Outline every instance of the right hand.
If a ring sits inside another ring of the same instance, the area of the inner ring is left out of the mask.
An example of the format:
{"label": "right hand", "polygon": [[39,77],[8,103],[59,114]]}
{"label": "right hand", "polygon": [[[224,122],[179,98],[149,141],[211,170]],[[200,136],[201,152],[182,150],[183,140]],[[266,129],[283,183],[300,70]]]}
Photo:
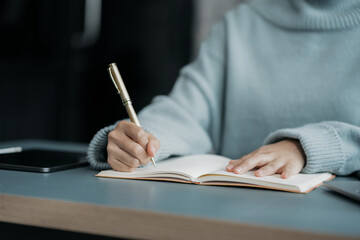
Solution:
{"label": "right hand", "polygon": [[115,129],[108,134],[108,141],[107,150],[108,156],[107,160],[109,164],[113,169],[117,171],[130,172],[141,165],[146,165],[159,149],[160,147],[160,141],[153,136],[152,134],[147,132],[143,129],[135,124],[131,122],[125,121],[120,121],[115,128]]}

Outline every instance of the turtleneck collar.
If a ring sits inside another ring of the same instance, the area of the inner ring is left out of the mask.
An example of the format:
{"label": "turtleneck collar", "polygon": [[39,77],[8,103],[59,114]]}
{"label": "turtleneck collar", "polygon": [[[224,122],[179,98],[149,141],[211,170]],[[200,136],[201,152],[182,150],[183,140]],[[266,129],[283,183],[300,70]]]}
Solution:
{"label": "turtleneck collar", "polygon": [[249,0],[250,5],[256,12],[269,21],[281,27],[287,28],[309,30],[332,30],[352,28],[360,25],[360,0]]}

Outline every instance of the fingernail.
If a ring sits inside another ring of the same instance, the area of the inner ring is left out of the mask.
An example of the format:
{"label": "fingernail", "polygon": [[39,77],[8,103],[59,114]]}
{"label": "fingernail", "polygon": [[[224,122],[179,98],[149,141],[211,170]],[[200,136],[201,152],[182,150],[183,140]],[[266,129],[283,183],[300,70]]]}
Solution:
{"label": "fingernail", "polygon": [[242,173],[243,169],[244,168],[238,167],[236,169],[235,167],[235,172],[238,173]]}
{"label": "fingernail", "polygon": [[284,172],[282,174],[282,178],[286,179],[287,177],[288,179],[288,173]]}
{"label": "fingernail", "polygon": [[226,168],[229,170],[232,170],[234,166],[229,164]]}
{"label": "fingernail", "polygon": [[262,176],[262,171],[261,170],[257,170],[256,172],[255,170],[255,176],[259,176],[258,177]]}

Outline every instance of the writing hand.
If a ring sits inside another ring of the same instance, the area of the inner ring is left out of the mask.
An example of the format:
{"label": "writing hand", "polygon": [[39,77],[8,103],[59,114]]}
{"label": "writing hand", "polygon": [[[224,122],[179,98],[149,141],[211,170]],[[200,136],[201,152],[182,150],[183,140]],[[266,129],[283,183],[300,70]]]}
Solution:
{"label": "writing hand", "polygon": [[160,146],[159,140],[155,138],[152,134],[147,132],[143,129],[135,124],[131,122],[125,121],[120,121],[115,128],[115,129],[108,134],[108,141],[107,150],[108,156],[107,160],[109,164],[114,170],[130,172],[141,165],[145,165],[149,162],[151,157],[154,157]]}

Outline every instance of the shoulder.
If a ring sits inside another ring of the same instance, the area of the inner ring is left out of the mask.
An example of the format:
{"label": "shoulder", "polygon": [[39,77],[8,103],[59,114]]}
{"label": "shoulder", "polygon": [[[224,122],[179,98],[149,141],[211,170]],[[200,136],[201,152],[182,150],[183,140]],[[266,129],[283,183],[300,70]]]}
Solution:
{"label": "shoulder", "polygon": [[253,19],[255,19],[259,18],[259,16],[256,10],[252,5],[253,5],[252,1],[244,1],[240,3],[236,6],[236,7],[226,13],[223,20],[227,23],[239,23],[237,24],[243,23],[247,23]]}
{"label": "shoulder", "polygon": [[252,1],[244,1],[239,3],[236,7],[226,13],[223,18],[219,25],[224,28],[223,32],[230,37],[234,37],[233,34],[234,33],[250,34],[257,28],[262,28],[265,26],[263,16],[259,15],[255,8],[251,5],[253,5]]}

